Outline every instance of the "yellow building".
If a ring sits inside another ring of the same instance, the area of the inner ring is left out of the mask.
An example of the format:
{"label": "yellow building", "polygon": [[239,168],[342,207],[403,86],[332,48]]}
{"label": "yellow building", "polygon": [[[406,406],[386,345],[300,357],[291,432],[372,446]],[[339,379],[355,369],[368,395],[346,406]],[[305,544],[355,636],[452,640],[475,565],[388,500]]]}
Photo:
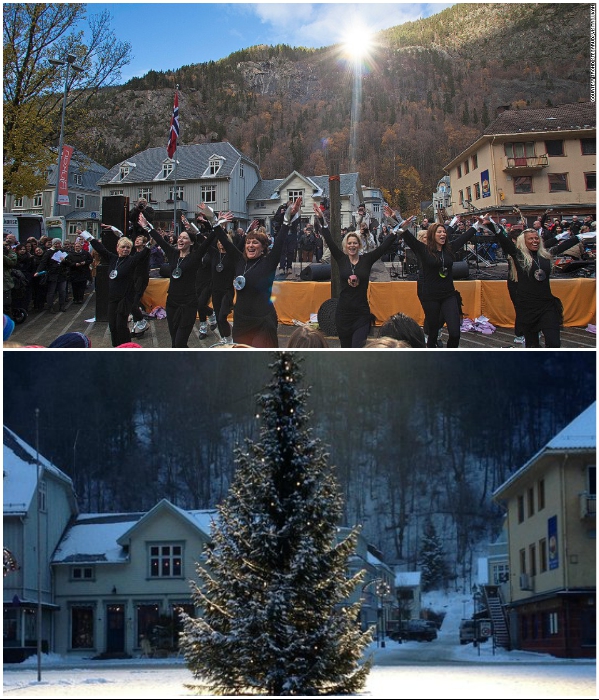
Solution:
{"label": "yellow building", "polygon": [[592,404],[496,490],[493,498],[506,506],[509,562],[509,586],[506,603],[508,614],[512,647],[552,654],[561,657],[595,657],[596,639],[596,404]]}
{"label": "yellow building", "polygon": [[444,167],[449,176],[451,191],[451,205],[446,212],[453,215],[473,213],[474,211],[489,212],[512,223],[520,219],[513,207],[519,207],[531,226],[536,216],[552,208],[551,216],[596,216],[596,105],[592,101],[538,109],[503,109],[477,140]]}

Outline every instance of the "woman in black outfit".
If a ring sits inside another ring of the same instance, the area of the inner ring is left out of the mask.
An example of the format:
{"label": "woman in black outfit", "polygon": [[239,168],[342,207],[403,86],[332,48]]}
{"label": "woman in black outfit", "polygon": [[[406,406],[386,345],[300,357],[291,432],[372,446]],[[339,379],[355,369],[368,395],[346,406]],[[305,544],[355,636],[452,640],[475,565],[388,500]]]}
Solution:
{"label": "woman in black outfit", "polygon": [[[561,301],[551,293],[550,276],[553,265],[552,255],[558,255],[573,245],[573,238],[566,239],[548,251],[545,247],[537,229],[525,229],[517,238],[515,242],[500,228],[498,239],[504,253],[512,258],[515,270],[511,268],[511,278],[516,290],[513,300],[516,314],[516,326],[524,333],[525,347],[530,348],[540,348],[539,333],[543,332],[546,348],[557,348],[561,347],[560,328],[563,322],[563,307]],[[490,219],[485,219],[484,224],[496,233],[498,228]]]}
{"label": "woman in black outfit", "polygon": [[[170,280],[166,303],[167,320],[173,348],[183,348],[188,347],[187,343],[196,319],[197,307],[197,300],[195,288],[195,280],[197,271],[202,263],[202,259],[214,237],[214,232],[200,244],[194,245],[197,236],[192,232],[184,231],[179,234],[176,245],[169,244],[141,215],[140,222],[163,250],[171,268]],[[232,213],[223,214],[219,223],[232,220]]]}
{"label": "woman in black outfit", "polygon": [[149,249],[145,248],[141,253],[131,253],[133,245],[130,239],[123,236],[119,229],[102,223],[103,230],[112,230],[119,238],[116,248],[116,254],[111,252],[99,241],[95,239],[87,232],[82,232],[81,237],[88,241],[92,247],[104,260],[109,265],[108,300],[108,320],[111,337],[112,346],[116,347],[131,340],[128,324],[128,318],[133,303],[134,291],[134,273],[138,264],[142,264],[149,255]]}
{"label": "woman in black outfit", "polygon": [[80,241],[76,240],[74,244],[74,250],[68,253],[64,263],[70,268],[70,279],[73,292],[73,303],[79,305],[83,303],[84,296],[87,285],[91,277],[91,269],[92,257],[90,253],[83,249]]}
{"label": "woman in black outfit", "polygon": [[[345,235],[342,245],[343,250],[340,250],[333,240],[329,230],[326,226],[322,211],[318,205],[314,204],[314,211],[320,226],[322,235],[338,265],[341,289],[335,317],[341,348],[362,348],[365,343],[371,326],[371,315],[367,297],[370,273],[374,263],[389,251],[396,242],[398,237],[395,233],[387,237],[381,245],[369,252],[361,254],[362,244],[361,236],[356,232],[351,232]],[[407,227],[412,219],[408,219],[401,224]]]}
{"label": "woman in black outfit", "polygon": [[[148,256],[146,261],[142,264],[137,265],[134,275],[134,297],[131,312],[133,320],[133,334],[139,336],[147,329],[148,323],[144,318],[143,314],[146,310],[141,303],[141,299],[145,292],[149,283],[150,265],[150,256]],[[139,234],[135,239],[134,244],[136,252],[141,252],[148,243],[149,239],[146,235]]]}
{"label": "woman in black outfit", "polygon": [[[217,230],[217,235],[226,252],[236,260],[234,285],[237,292],[235,301],[234,312],[233,341],[254,347],[278,347],[278,338],[277,333],[278,319],[271,298],[273,282],[292,219],[301,207],[301,197],[296,199],[292,206],[287,207],[283,220],[271,250],[267,250],[270,242],[265,233],[253,231],[247,233],[243,252],[238,250],[222,230]],[[204,216],[210,217],[210,212]]]}
{"label": "woman in black outfit", "polygon": [[[472,227],[449,243],[448,232],[445,226],[439,223],[432,223],[427,230],[426,243],[421,242],[409,231],[403,231],[403,239],[418,258],[423,277],[418,287],[418,296],[425,314],[425,322],[428,331],[427,348],[437,347],[437,338],[442,315],[447,325],[448,337],[447,348],[455,348],[459,346],[460,334],[460,311],[461,301],[460,296],[454,286],[452,271],[455,252],[476,234],[478,228]],[[383,211],[388,218],[395,219],[394,211],[386,205]],[[451,235],[453,230],[448,226]]]}

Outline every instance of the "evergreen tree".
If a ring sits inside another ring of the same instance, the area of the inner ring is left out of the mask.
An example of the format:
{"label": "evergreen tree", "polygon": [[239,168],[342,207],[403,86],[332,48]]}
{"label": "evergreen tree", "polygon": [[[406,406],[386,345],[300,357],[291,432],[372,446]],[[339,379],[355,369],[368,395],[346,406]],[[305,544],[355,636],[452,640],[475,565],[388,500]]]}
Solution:
{"label": "evergreen tree", "polygon": [[422,590],[427,591],[442,586],[446,583],[447,571],[444,552],[439,538],[437,534],[433,523],[429,520],[425,524],[420,553],[420,562]]}
{"label": "evergreen tree", "polygon": [[187,663],[196,678],[203,680],[211,693],[234,695],[252,693],[276,696],[289,695],[351,694],[363,687],[371,664],[358,665],[370,635],[361,632],[357,619],[360,603],[348,605],[346,601],[362,577],[346,578],[347,561],[355,546],[356,531],[339,543],[337,530],[342,512],[342,501],[338,485],[319,442],[311,437],[305,405],[308,392],[298,387],[301,376],[293,353],[279,352],[272,366],[273,379],[259,398],[261,425],[259,441],[246,440],[246,450],[236,449],[237,471],[228,496],[219,508],[218,521],[213,525],[211,546],[207,549],[205,562],[197,565],[199,584],[192,584],[194,603],[202,611],[196,620],[185,616],[182,645]]}

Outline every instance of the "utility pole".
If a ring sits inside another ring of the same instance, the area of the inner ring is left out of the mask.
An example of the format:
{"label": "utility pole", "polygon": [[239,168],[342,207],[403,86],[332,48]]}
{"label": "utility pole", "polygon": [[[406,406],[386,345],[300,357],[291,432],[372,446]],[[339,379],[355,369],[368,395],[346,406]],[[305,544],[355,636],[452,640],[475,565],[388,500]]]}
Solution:
{"label": "utility pole", "polygon": [[[336,173],[329,176],[330,217],[330,223],[329,228],[334,242],[341,248],[341,213],[340,190],[340,175],[338,173],[339,167],[337,163],[331,163],[331,172]],[[338,266],[334,258],[331,255],[331,298],[339,299],[341,288],[338,270]]]}

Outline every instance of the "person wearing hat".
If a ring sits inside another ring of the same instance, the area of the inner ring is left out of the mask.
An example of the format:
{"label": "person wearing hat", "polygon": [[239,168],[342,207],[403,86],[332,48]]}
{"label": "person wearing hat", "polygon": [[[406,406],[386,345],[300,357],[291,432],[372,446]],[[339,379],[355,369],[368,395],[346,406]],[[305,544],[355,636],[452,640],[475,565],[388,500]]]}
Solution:
{"label": "person wearing hat", "polygon": [[56,294],[58,294],[59,310],[65,313],[66,309],[66,294],[67,280],[69,268],[64,262],[67,255],[62,249],[62,241],[59,237],[51,240],[51,246],[45,253],[41,260],[34,277],[39,277],[47,273],[47,281],[46,308],[52,313],[56,313],[53,307]]}

